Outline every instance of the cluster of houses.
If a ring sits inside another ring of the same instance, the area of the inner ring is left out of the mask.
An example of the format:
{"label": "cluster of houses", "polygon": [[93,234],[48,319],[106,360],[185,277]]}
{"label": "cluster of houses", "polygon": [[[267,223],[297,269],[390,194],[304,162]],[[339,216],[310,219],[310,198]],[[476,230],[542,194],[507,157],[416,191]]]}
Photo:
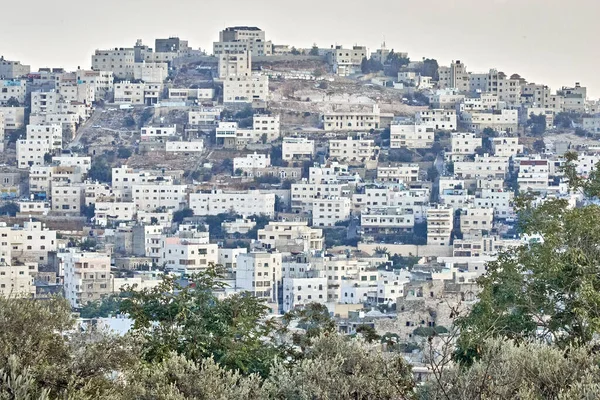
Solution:
{"label": "cluster of houses", "polygon": [[[332,104],[331,110],[320,115],[321,125],[305,133],[289,129],[281,115],[270,109],[269,74],[253,68],[253,60],[268,57],[293,58],[288,46],[275,46],[257,27],[230,27],[220,32],[211,57],[178,38],[157,39],[154,50],[138,41],[134,47],[97,50],[91,57],[91,70],[44,69],[33,73],[25,65],[0,59],[0,131],[6,145],[12,132],[23,132],[16,140],[14,163],[0,168],[0,192],[4,205],[16,204],[15,216],[0,225],[0,294],[43,297],[62,292],[76,310],[130,285],[145,288],[158,284],[163,273],[184,277],[218,263],[226,269],[221,297],[247,291],[266,301],[274,315],[316,302],[327,306],[348,334],[359,324],[369,323],[380,332],[396,333],[403,341],[412,341],[429,329],[451,329],[453,307],[470,307],[477,299],[477,278],[486,272],[486,265],[502,251],[528,242],[515,230],[515,194],[535,191],[538,203],[550,198],[567,198],[572,207],[585,199],[569,191],[561,170],[569,143],[557,141],[540,152],[531,148],[526,137],[532,116],[543,116],[546,130],[554,130],[556,116],[563,113],[583,115],[581,129],[600,133],[599,102],[588,100],[586,88],[579,84],[552,92],[548,87],[491,69],[488,73],[470,73],[460,60],[438,68],[436,77],[422,76],[419,61],[403,66],[391,90],[399,90],[398,104],[406,94],[422,93],[430,103],[407,116],[381,111],[381,104]],[[125,164],[104,167],[111,170],[110,179],[101,183],[91,174],[97,155],[67,150],[82,124],[108,104],[132,107],[175,107],[188,115],[184,131],[175,124],[146,124],[139,129],[139,141],[185,158],[224,149],[234,154],[225,174],[189,180],[188,170],[161,167],[136,169]],[[339,46],[311,51],[311,57],[324,59],[332,80],[358,75],[368,50],[358,45],[349,50]],[[214,85],[208,87],[176,87],[172,80],[185,64],[198,61],[209,62]],[[600,146],[580,148],[577,172],[586,177],[600,160]],[[226,110],[252,106],[251,124],[225,117]],[[383,47],[369,56],[384,64],[390,52]],[[183,139],[188,132],[208,132],[207,136]],[[399,153],[412,155],[410,161],[393,158]],[[255,182],[255,186],[239,188],[239,182]]]}

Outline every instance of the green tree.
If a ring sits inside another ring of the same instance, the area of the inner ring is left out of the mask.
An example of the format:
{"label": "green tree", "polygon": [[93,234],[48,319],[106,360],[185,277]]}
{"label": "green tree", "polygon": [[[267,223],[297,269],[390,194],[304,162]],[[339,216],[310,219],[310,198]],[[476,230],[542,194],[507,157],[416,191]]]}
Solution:
{"label": "green tree", "polygon": [[423,62],[422,67],[420,72],[422,76],[427,76],[432,77],[433,82],[434,81],[438,81],[439,79],[439,74],[438,72],[439,68],[437,60],[433,59],[424,59]]}
{"label": "green tree", "polygon": [[120,159],[127,159],[131,157],[132,156],[132,152],[129,148],[123,147],[119,147],[117,151],[117,157]]}
{"label": "green tree", "polygon": [[95,215],[95,204],[91,204],[91,205],[84,204],[81,209],[81,214],[87,218],[89,222]]}
{"label": "green tree", "polygon": [[191,217],[194,215],[193,210],[192,210],[188,208],[184,208],[186,209],[176,211],[173,213],[173,217],[172,222],[175,223],[182,223],[186,217],[187,218]]}
{"label": "green tree", "polygon": [[368,61],[366,57],[364,57],[361,62],[361,71],[363,74],[367,74],[370,73],[369,65]]}
{"label": "green tree", "polygon": [[385,61],[385,66],[384,71],[387,76],[397,77],[399,72],[402,67],[409,64],[410,60],[406,58],[401,57],[400,53],[396,53],[392,49]]}
{"label": "green tree", "polygon": [[112,179],[112,168],[109,166],[104,157],[97,157],[92,163],[89,170],[87,175],[89,179],[104,183],[111,183]]}
{"label": "green tree", "polygon": [[546,115],[536,115],[532,113],[527,121],[527,125],[530,129],[532,135],[537,136],[541,135],[545,132],[546,128]]}
{"label": "green tree", "polygon": [[80,312],[80,318],[104,318],[112,316],[115,316],[118,312],[121,300],[121,298],[117,295],[105,296],[102,300],[87,303],[81,307]]}
{"label": "green tree", "polygon": [[[542,239],[502,252],[496,261],[489,262],[487,274],[478,279],[482,289],[478,301],[469,314],[458,319],[457,324],[462,334],[457,358],[471,361],[476,352],[477,346],[489,337],[505,337],[517,340],[542,337],[562,346],[571,343],[589,343],[600,328],[600,276],[597,272],[597,262],[599,258],[600,230],[596,222],[600,216],[600,207],[594,204],[577,208],[569,208],[567,200],[561,199],[548,200],[535,208],[532,204],[533,196],[525,196],[516,201],[519,214],[519,230],[530,237]],[[600,193],[600,165],[585,179],[577,176],[575,166],[576,154],[567,153],[564,172],[573,190],[581,190],[590,198],[597,198]]]}
{"label": "green tree", "polygon": [[439,173],[436,167],[434,166],[432,166],[427,169],[427,179],[432,182],[436,180],[439,175]]}
{"label": "green tree", "polygon": [[314,56],[318,56],[319,54],[319,49],[315,42],[312,47],[309,53],[309,55]]}
{"label": "green tree", "polygon": [[162,283],[153,288],[139,291],[129,291],[121,304],[120,311],[127,314],[134,320],[133,333],[142,343],[142,356],[148,361],[161,361],[169,357],[172,352],[183,355],[189,360],[200,363],[202,359],[212,357],[218,364],[232,370],[238,370],[245,374],[258,373],[264,376],[268,375],[270,364],[277,353],[276,346],[267,340],[273,331],[273,326],[268,322],[263,322],[267,312],[267,306],[254,296],[243,294],[220,299],[213,292],[223,288],[223,270],[219,267],[211,265],[200,274],[189,277],[189,284],[183,287],[177,283],[173,277],[164,277]]}
{"label": "green tree", "polygon": [[124,126],[130,128],[135,127],[136,123],[134,118],[131,115],[127,115],[123,120]]}

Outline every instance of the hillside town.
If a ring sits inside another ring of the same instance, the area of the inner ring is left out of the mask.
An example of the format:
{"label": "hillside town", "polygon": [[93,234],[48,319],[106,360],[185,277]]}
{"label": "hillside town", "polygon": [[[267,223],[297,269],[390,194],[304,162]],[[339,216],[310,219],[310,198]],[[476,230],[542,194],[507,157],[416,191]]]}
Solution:
{"label": "hillside town", "polygon": [[[582,192],[571,190],[565,177],[566,154],[577,153],[576,173],[583,178],[594,174],[600,155],[600,101],[588,98],[586,84],[575,79],[556,89],[512,71],[470,71],[460,54],[447,66],[429,58],[418,60],[384,42],[377,50],[362,46],[320,45],[304,48],[272,43],[267,32],[255,26],[233,26],[214,33],[213,49],[201,50],[179,37],[159,38],[153,43],[114,43],[115,48],[94,50],[88,65],[71,72],[57,66],[33,71],[25,62],[0,58],[0,134],[3,152],[0,169],[0,295],[44,300],[60,294],[76,314],[119,294],[127,288],[147,289],[159,286],[166,275],[182,282],[214,265],[222,266],[225,272],[216,295],[220,298],[246,293],[264,301],[273,319],[318,302],[334,319],[338,331],[351,336],[367,328],[400,344],[419,379],[427,379],[426,356],[419,348],[432,334],[443,335],[452,331],[456,313],[469,311],[477,302],[481,289],[477,282],[500,252],[540,239],[519,230],[516,197],[530,192],[538,204],[561,198],[574,208],[590,200]],[[110,326],[128,316],[113,314],[91,316]]]}

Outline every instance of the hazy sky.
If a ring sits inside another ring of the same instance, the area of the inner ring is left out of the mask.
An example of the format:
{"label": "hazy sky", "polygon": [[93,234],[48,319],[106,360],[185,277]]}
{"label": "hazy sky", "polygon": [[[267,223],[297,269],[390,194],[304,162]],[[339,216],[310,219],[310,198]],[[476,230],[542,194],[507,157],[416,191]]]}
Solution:
{"label": "hazy sky", "polygon": [[233,0],[104,0],[96,2],[89,0],[30,0],[25,3],[12,1],[0,5],[0,13],[15,17],[4,18],[0,28],[0,55],[39,67],[90,68],[90,55],[98,48],[131,47],[139,37],[152,48],[156,37],[178,36],[188,40],[193,48],[212,49],[212,42],[218,39],[218,31],[229,25],[256,25],[265,30],[274,43],[308,47],[315,43],[322,47],[338,44],[349,46],[356,44],[366,45],[371,51],[378,48],[384,37],[389,48],[408,52],[411,59],[434,57],[443,65],[458,59],[465,63],[469,71],[482,72],[494,67],[508,74],[518,73],[530,82],[545,83],[554,89],[564,85],[572,85],[577,81],[586,86],[591,97],[600,97],[599,56],[597,42],[600,36],[600,0],[386,0],[382,1],[348,0],[343,1]]}

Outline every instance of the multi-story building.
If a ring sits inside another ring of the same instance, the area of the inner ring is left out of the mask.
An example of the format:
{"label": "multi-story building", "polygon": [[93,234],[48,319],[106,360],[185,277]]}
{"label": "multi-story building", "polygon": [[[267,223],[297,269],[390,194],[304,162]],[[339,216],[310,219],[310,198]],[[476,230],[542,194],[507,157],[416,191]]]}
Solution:
{"label": "multi-story building", "polygon": [[218,64],[218,75],[221,80],[229,77],[246,76],[250,76],[252,72],[251,52],[247,51],[237,52],[239,51],[226,51],[219,55],[218,56],[219,59]]}
{"label": "multi-story building", "polygon": [[518,128],[519,116],[518,110],[501,109],[503,110],[499,110],[488,112],[462,112],[461,117],[463,122],[468,128],[478,132],[482,131],[486,128],[490,128],[497,131],[514,132]]}
{"label": "multi-story building", "polygon": [[2,119],[2,125],[5,131],[18,129],[24,126],[25,122],[25,107],[0,107],[0,119]]}
{"label": "multi-story building", "polygon": [[25,169],[34,166],[40,166],[45,164],[44,156],[51,153],[53,148],[51,142],[48,140],[30,140],[24,139],[16,141],[16,148],[18,168]]}
{"label": "multi-story building", "polygon": [[132,184],[132,200],[136,205],[138,210],[152,211],[161,208],[171,209],[176,211],[184,207],[187,202],[187,185],[175,185],[169,182],[157,182],[150,184]]}
{"label": "multi-story building", "polygon": [[473,234],[473,232],[491,231],[494,217],[494,208],[483,208],[469,207],[461,210],[460,221],[460,229],[462,234]]}
{"label": "multi-story building", "polygon": [[14,79],[26,76],[30,73],[30,65],[24,65],[19,61],[11,61],[7,60],[2,56],[0,56],[0,79]]}
{"label": "multi-story building", "polygon": [[144,104],[144,93],[145,83],[132,83],[129,81],[125,81],[114,84],[114,102],[118,104],[120,103],[137,105],[140,104]]}
{"label": "multi-story building", "polygon": [[252,75],[250,76],[240,76],[232,77],[230,76],[224,79],[223,88],[223,103],[251,103],[256,100],[263,101],[267,101],[269,94],[269,79],[267,75]]}
{"label": "multi-story building", "polygon": [[292,277],[283,277],[283,312],[287,312],[299,307],[312,303],[326,304],[328,300],[327,291],[327,277],[315,277],[311,274],[306,273],[304,274],[296,274]]}
{"label": "multi-story building", "polygon": [[363,59],[368,57],[367,47],[361,46],[355,46],[351,49],[343,49],[342,46],[337,46],[332,51],[333,72],[340,76],[347,76],[361,72],[361,64]]}
{"label": "multi-story building", "polygon": [[228,27],[219,33],[219,41],[213,43],[213,54],[217,56],[229,51],[249,51],[253,57],[273,55],[273,46],[271,41],[267,41],[265,32],[258,27],[242,26],[235,26],[233,27]]}
{"label": "multi-story building", "polygon": [[432,108],[439,109],[455,109],[459,105],[465,100],[465,95],[461,93],[456,89],[439,89],[427,95],[429,103]]}
{"label": "multi-story building", "polygon": [[577,112],[581,113],[585,112],[585,108],[587,97],[587,88],[580,85],[580,83],[576,82],[574,87],[563,87],[557,91],[557,96],[563,97],[563,111],[570,112]]}
{"label": "multi-story building", "polygon": [[312,228],[308,226],[307,222],[283,221],[272,221],[262,229],[258,229],[258,240],[271,249],[276,249],[281,252],[287,252],[291,249],[302,252],[317,251],[323,250],[324,241],[323,232],[321,229]]}
{"label": "multi-story building", "polygon": [[383,182],[387,182],[402,183],[415,182],[419,180],[419,164],[397,164],[399,165],[377,166],[377,180]]}
{"label": "multi-story building", "polygon": [[523,152],[523,145],[519,144],[519,137],[514,137],[503,136],[501,137],[491,138],[492,144],[492,150],[495,156],[504,157],[512,157]]}
{"label": "multi-story building", "polygon": [[161,53],[166,52],[184,53],[189,52],[190,48],[187,40],[183,40],[178,37],[170,37],[165,39],[158,39],[160,38],[155,39],[155,52]]}
{"label": "multi-story building", "polygon": [[0,265],[0,296],[5,298],[24,297],[33,298],[36,292],[33,275],[30,274],[29,265],[23,264],[17,264],[13,265],[10,263],[1,262]]}
{"label": "multi-story building", "polygon": [[165,141],[169,139],[173,138],[177,136],[177,128],[175,124],[173,125],[146,126],[141,128],[141,141]]}
{"label": "multi-story building", "polygon": [[216,265],[218,261],[218,244],[209,244],[208,235],[204,237],[197,238],[163,237],[161,240],[161,255],[160,264],[165,266],[167,270],[175,272],[188,274],[197,273],[209,267],[211,264]]}
{"label": "multi-story building", "polygon": [[457,115],[455,110],[435,109],[430,109],[428,110],[420,111],[415,114],[415,123],[418,125],[425,125],[433,128],[436,130],[442,130],[453,131],[457,129]]}
{"label": "multi-story building", "polygon": [[329,140],[329,155],[330,159],[340,161],[358,161],[363,163],[369,160],[377,160],[379,153],[379,148],[372,139],[363,139],[359,138],[355,139],[349,136],[344,140]]}
{"label": "multi-story building", "polygon": [[27,88],[27,84],[25,80],[0,80],[0,105],[5,105],[12,99],[18,101],[20,105],[24,104],[25,102]]}
{"label": "multi-story building", "polygon": [[453,133],[451,139],[451,152],[446,154],[447,160],[452,162],[463,161],[475,155],[478,148],[481,148],[482,144],[482,138],[473,133]]}
{"label": "multi-story building", "polygon": [[112,277],[110,273],[111,260],[110,255],[105,253],[85,252],[75,249],[71,249],[67,252],[62,252],[58,254],[64,274],[64,293],[66,298],[73,308],[79,308],[89,302],[98,301],[103,297],[112,293]]}
{"label": "multi-story building", "polygon": [[289,162],[298,161],[311,161],[316,152],[315,141],[301,137],[284,137],[282,145],[282,159]]}
{"label": "multi-story building", "polygon": [[249,154],[244,157],[235,157],[233,160],[233,169],[234,173],[239,170],[246,173],[251,173],[253,170],[258,169],[265,168],[271,165],[270,155],[266,154],[257,154],[256,152],[253,154]]}
{"label": "multi-story building", "polygon": [[296,213],[305,212],[312,212],[313,200],[326,197],[341,197],[346,189],[345,184],[335,183],[309,183],[304,181],[292,184],[291,189],[291,201],[292,211]]}
{"label": "multi-story building", "polygon": [[415,224],[415,216],[412,209],[408,208],[388,207],[373,207],[361,213],[361,226],[362,232],[368,234],[372,233],[383,234],[396,234],[402,232],[411,232]]}
{"label": "multi-story building", "polygon": [[125,221],[131,221],[135,220],[135,216],[137,209],[136,204],[132,202],[109,201],[111,202],[96,202],[94,210],[94,222],[101,226],[107,226],[110,222]]}
{"label": "multi-story building", "polygon": [[52,210],[55,212],[69,214],[79,215],[84,204],[85,196],[85,187],[82,185],[56,184],[51,184],[52,202]]}
{"label": "multi-story building", "polygon": [[222,108],[202,108],[195,110],[190,110],[188,114],[188,124],[194,126],[216,126],[220,122],[221,116]]}
{"label": "multi-story building", "polygon": [[94,87],[95,96],[95,100],[99,100],[103,99],[105,95],[109,92],[113,91],[114,85],[114,76],[112,71],[102,71],[84,70],[78,69],[76,72],[76,80],[81,83],[88,84]]}
{"label": "multi-story building", "polygon": [[509,157],[504,156],[489,156],[487,153],[482,156],[476,155],[473,161],[454,162],[454,174],[460,179],[494,178],[504,178],[508,170]]}
{"label": "multi-story building", "polygon": [[596,133],[600,132],[600,115],[596,115],[592,117],[587,117],[583,118],[583,123],[582,125],[583,129],[589,132]]}
{"label": "multi-story building", "polygon": [[520,160],[519,165],[519,170],[517,180],[520,192],[525,192],[529,191],[534,192],[546,192],[548,189],[550,184],[551,170],[552,167],[550,162],[545,159],[527,159],[525,160]]}
{"label": "multi-story building", "polygon": [[473,205],[478,208],[492,208],[494,212],[494,217],[502,219],[510,218],[514,217],[513,201],[514,199],[514,192],[500,189],[482,189],[478,197],[473,200]]}
{"label": "multi-story building", "polygon": [[189,208],[193,210],[194,215],[215,215],[232,212],[245,216],[260,215],[274,216],[275,194],[271,193],[261,193],[257,190],[225,192],[221,190],[217,190],[205,193],[189,193]]}
{"label": "multi-story building", "polygon": [[271,115],[255,114],[253,117],[253,130],[255,131],[255,135],[259,137],[265,135],[268,142],[276,140],[280,137],[281,130],[280,125],[280,119],[279,115]]}
{"label": "multi-story building", "polygon": [[162,83],[168,76],[168,63],[142,62],[140,63],[135,63],[133,67],[133,79],[147,83]]}
{"label": "multi-story building", "polygon": [[135,51],[133,48],[114,48],[116,49],[104,50],[96,50],[92,58],[92,69],[96,71],[112,71],[115,77],[124,80],[129,80],[134,79]]}
{"label": "multi-story building", "polygon": [[475,97],[465,98],[463,102],[458,106],[460,113],[467,112],[484,112],[488,111],[499,110],[505,108],[505,104],[499,101],[497,94],[485,93],[480,93]]}
{"label": "multi-story building", "polygon": [[62,145],[63,131],[61,125],[38,125],[29,124],[27,127],[27,140],[36,141],[49,141],[52,150],[57,150],[62,149]]}
{"label": "multi-story building", "polygon": [[331,196],[329,197],[313,198],[312,213],[312,222],[313,226],[328,227],[336,226],[336,223],[345,221],[350,218],[352,207],[352,203],[350,198],[344,197]]}
{"label": "multi-story building", "polygon": [[379,129],[380,125],[380,110],[377,104],[374,104],[371,109],[364,109],[366,108],[361,106],[362,110],[353,111],[351,110],[326,112],[323,116],[324,131],[347,131],[356,130],[367,131],[371,129]]}
{"label": "multi-story building", "polygon": [[406,147],[410,149],[429,148],[433,145],[435,138],[435,128],[429,125],[409,123],[399,123],[390,125],[390,149]]}
{"label": "multi-story building", "polygon": [[439,67],[438,70],[439,77],[438,84],[440,88],[447,88],[456,89],[462,92],[468,92],[470,89],[470,78],[465,65],[460,60],[452,61],[449,67],[443,66]]}
{"label": "multi-story building", "polygon": [[239,254],[237,258],[236,279],[236,287],[240,290],[252,293],[257,298],[266,300],[268,303],[279,304],[279,295],[282,290],[282,257],[281,253],[269,252],[253,252],[245,254]]}
{"label": "multi-story building", "polygon": [[454,225],[454,212],[452,207],[446,206],[436,206],[438,207],[428,209],[427,214],[427,245],[435,245],[446,246],[450,245],[451,235]]}

